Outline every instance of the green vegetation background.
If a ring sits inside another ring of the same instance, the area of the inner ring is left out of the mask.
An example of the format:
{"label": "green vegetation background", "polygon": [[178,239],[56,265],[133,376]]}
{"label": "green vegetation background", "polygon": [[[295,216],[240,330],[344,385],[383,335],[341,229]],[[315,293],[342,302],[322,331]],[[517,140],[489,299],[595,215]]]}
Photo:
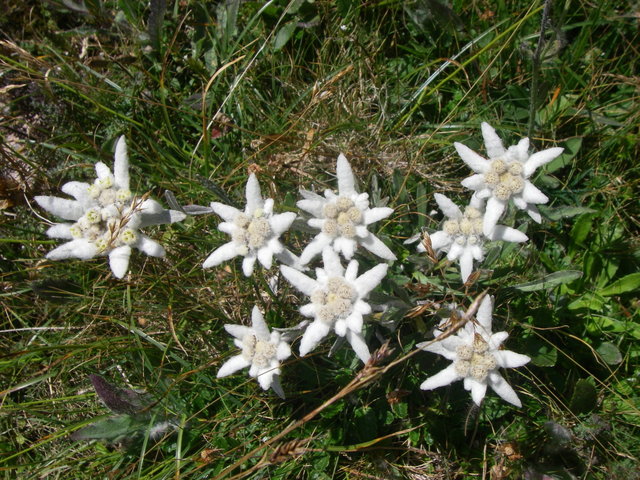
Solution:
{"label": "green vegetation background", "polygon": [[[284,209],[294,210],[298,187],[332,188],[336,155],[344,151],[373,200],[396,208],[377,232],[400,256],[375,299],[391,308],[374,316],[367,334],[373,349],[390,337],[394,358],[428,336],[440,307],[453,301],[465,307],[486,287],[496,296],[495,325],[510,332],[507,348],[532,356],[531,365],[507,374],[523,401],[523,409],[509,407],[489,392],[480,410],[458,384],[432,392],[419,391],[419,383],[446,364],[434,355],[421,352],[369,386],[354,390],[288,435],[277,448],[257,453],[232,472],[239,478],[362,479],[547,478],[640,479],[638,174],[640,102],[639,8],[637,2],[568,0],[553,2],[536,62],[544,4],[540,1],[245,1],[32,0],[5,4],[0,14],[0,158],[0,475],[4,478],[210,479],[345,387],[361,367],[349,348],[327,358],[330,342],[304,360],[294,356],[284,367],[283,382],[288,399],[281,401],[243,374],[216,381],[215,371],[234,350],[221,325],[246,322],[255,303],[273,326],[293,326],[299,321],[297,291],[281,282],[277,296],[269,295],[268,274],[244,278],[237,262],[204,272],[199,265],[224,239],[213,216],[191,217],[181,224],[150,230],[168,249],[164,261],[134,254],[126,282],[113,279],[104,259],[48,263],[43,256],[58,243],[44,236],[48,215],[33,205],[34,194],[59,195],[64,182],[91,178],[96,160],[111,164],[115,139],[127,135],[134,190],[161,198],[170,189],[181,204],[241,203],[248,171],[256,172],[264,191]],[[489,121],[509,145],[529,134],[534,150],[563,145],[565,154],[542,169],[535,182],[551,197],[540,226],[511,211],[504,223],[524,226],[531,240],[525,245],[492,246],[473,285],[461,286],[455,266],[432,262],[402,242],[425,227],[430,232],[439,225],[432,193],[442,191],[462,204],[470,197],[458,183],[470,173],[451,145],[457,140],[483,152],[479,124]],[[147,392],[144,411],[133,418],[114,415],[99,401],[88,377],[96,373],[113,385]],[[100,419],[110,442],[73,441],[69,434]],[[172,426],[156,441],[148,436],[148,426],[164,422]],[[298,253],[309,235],[296,232],[287,239]],[[365,255],[362,269],[376,262]]]}

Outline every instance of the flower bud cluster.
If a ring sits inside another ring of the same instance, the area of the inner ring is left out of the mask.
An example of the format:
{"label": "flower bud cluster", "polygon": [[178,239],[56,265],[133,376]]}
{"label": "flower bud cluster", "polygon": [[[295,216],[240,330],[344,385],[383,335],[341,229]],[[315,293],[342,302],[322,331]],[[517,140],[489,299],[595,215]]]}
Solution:
{"label": "flower bud cluster", "polygon": [[338,196],[334,202],[327,203],[323,208],[323,212],[325,219],[322,229],[322,231],[331,237],[342,236],[346,238],[354,238],[356,235],[356,226],[363,224],[363,213],[350,198],[343,196]]}
{"label": "flower bud cluster", "polygon": [[98,252],[105,252],[117,247],[125,245],[133,246],[138,240],[138,233],[130,221],[134,213],[135,207],[132,201],[134,195],[127,189],[115,189],[113,179],[110,175],[101,179],[99,177],[88,189],[88,195],[94,202],[94,206],[90,208],[69,228],[73,238],[78,239],[83,238],[96,245]]}
{"label": "flower bud cluster", "polygon": [[236,228],[232,236],[233,241],[237,244],[237,251],[239,255],[246,255],[251,251],[256,251],[265,246],[273,235],[269,221],[262,209],[256,209],[251,217],[243,212],[237,214],[233,222]]}
{"label": "flower bud cluster", "polygon": [[489,345],[480,335],[476,334],[472,344],[470,345],[461,345],[456,348],[457,359],[455,363],[455,369],[457,374],[462,377],[471,377],[478,381],[485,380],[490,371],[497,367],[497,363],[494,357],[489,350]]}
{"label": "flower bud cluster", "polygon": [[491,162],[490,170],[484,174],[484,180],[487,186],[492,190],[495,197],[500,200],[507,201],[513,195],[523,191],[525,183],[523,164],[518,160],[510,161],[506,161],[498,157]]}
{"label": "flower bud cluster", "polygon": [[453,238],[456,243],[461,246],[466,246],[481,245],[483,241],[483,215],[480,210],[472,206],[467,206],[461,218],[452,218],[445,221],[443,225],[443,231]]}
{"label": "flower bud cluster", "polygon": [[276,357],[277,347],[269,341],[265,341],[258,339],[254,334],[247,334],[242,340],[242,357],[248,362],[261,368],[268,367]]}
{"label": "flower bud cluster", "polygon": [[355,290],[351,285],[342,278],[338,277],[333,277],[328,279],[326,289],[318,289],[314,291],[310,298],[312,303],[316,306],[317,315],[320,320],[328,324],[332,325],[339,319],[344,319],[352,312],[354,302],[357,297]]}

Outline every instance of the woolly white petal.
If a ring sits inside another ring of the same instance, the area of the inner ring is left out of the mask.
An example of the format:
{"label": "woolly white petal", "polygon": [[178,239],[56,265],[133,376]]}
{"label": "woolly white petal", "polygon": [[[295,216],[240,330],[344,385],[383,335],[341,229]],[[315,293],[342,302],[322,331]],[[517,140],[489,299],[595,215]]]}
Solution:
{"label": "woolly white petal", "polygon": [[68,258],[78,258],[83,260],[87,260],[95,257],[98,253],[96,246],[92,243],[85,239],[76,239],[78,240],[73,240],[62,245],[49,252],[46,256],[47,259],[54,260],[60,260]]}
{"label": "woolly white petal", "polygon": [[88,192],[89,184],[84,182],[70,181],[65,184],[61,187],[61,191],[69,195],[82,202],[88,198]]}
{"label": "woolly white petal", "polygon": [[362,362],[367,363],[371,356],[371,355],[362,335],[351,330],[347,330],[345,337],[350,344],[356,354]]}
{"label": "woolly white petal", "polygon": [[448,234],[443,231],[439,231],[429,235],[431,242],[432,248],[436,251],[449,246],[453,241],[453,240]]}
{"label": "woolly white petal", "polygon": [[151,239],[145,235],[138,233],[139,237],[137,242],[135,246],[140,250],[146,254],[153,257],[165,257],[165,249],[158,243]]}
{"label": "woolly white petal", "polygon": [[483,382],[479,382],[474,379],[466,377],[465,383],[470,387],[472,399],[476,405],[480,406],[483,399],[486,393],[487,388],[487,384]]}
{"label": "woolly white petal", "polygon": [[55,224],[49,228],[46,232],[47,236],[53,238],[72,239],[73,237],[70,230],[71,226],[70,224],[62,223],[58,223],[60,224]]}
{"label": "woolly white petal", "polygon": [[249,177],[247,181],[246,188],[246,212],[252,214],[258,209],[262,209],[264,205],[264,202],[262,197],[259,183],[254,173],[252,173]]}
{"label": "woolly white petal", "polygon": [[388,268],[388,264],[379,264],[358,277],[355,283],[355,287],[360,298],[366,297],[382,280],[386,276]]}
{"label": "woolly white petal", "polygon": [[116,144],[114,166],[114,184],[120,189],[129,190],[130,186],[129,167],[129,163],[126,142],[125,137],[121,135]]}
{"label": "woolly white petal", "polygon": [[483,299],[478,309],[475,317],[480,327],[486,332],[491,332],[492,328],[492,319],[493,301],[493,297],[487,294]]}
{"label": "woolly white petal", "polygon": [[[300,209],[309,213],[314,217],[319,218],[323,218],[323,208],[327,201],[322,197],[316,194],[312,194],[316,197],[301,200],[296,203],[296,206]],[[306,191],[301,190],[301,194]]]}
{"label": "woolly white petal", "polygon": [[286,359],[291,356],[291,350],[290,345],[283,341],[278,344],[276,354],[276,358],[280,361],[282,361]]}
{"label": "woolly white petal", "polygon": [[561,155],[564,149],[560,147],[556,147],[548,149],[532,154],[524,164],[523,173],[526,179],[534,173],[536,169],[545,164],[551,161],[560,155]]}
{"label": "woolly white petal", "polygon": [[303,251],[300,256],[300,264],[305,265],[308,263],[316,256],[327,246],[331,243],[332,239],[327,235],[323,233],[319,233],[307,246]]}
{"label": "woolly white petal", "polygon": [[56,216],[68,220],[78,220],[85,213],[85,208],[79,201],[51,196],[36,196],[35,201],[44,209]]}
{"label": "woolly white petal", "polygon": [[354,332],[358,332],[358,333],[362,331],[363,323],[363,318],[361,313],[357,311],[354,311],[346,318],[344,322],[349,329]]}
{"label": "woolly white petal", "polygon": [[506,151],[499,136],[497,134],[494,128],[486,122],[482,122],[481,126],[482,134],[484,139],[485,147],[487,151],[489,158],[493,158],[498,157],[504,155]]}
{"label": "woolly white petal", "polygon": [[492,350],[498,350],[504,341],[508,338],[509,334],[505,331],[501,332],[497,332],[492,334],[491,331],[483,330],[479,332],[487,342]]}
{"label": "woolly white petal", "polygon": [[[444,345],[442,341],[438,341],[434,343],[426,344],[429,342],[420,343],[415,346],[425,351],[428,351],[432,353],[438,354],[444,357],[448,360],[452,361],[456,360],[458,356],[455,350],[451,350]],[[454,336],[449,338],[458,338]]]}
{"label": "woolly white petal", "polygon": [[523,366],[532,360],[529,356],[506,350],[499,350],[492,353],[494,357],[498,366],[504,368],[517,368]]}
{"label": "woolly white petal", "polygon": [[155,214],[162,213],[164,210],[163,206],[160,203],[153,199],[147,199],[142,202],[139,208],[139,212],[145,214]]}
{"label": "woolly white petal", "polygon": [[344,268],[343,268],[338,255],[333,249],[329,248],[325,248],[322,252],[322,256],[324,269],[329,277],[342,277],[344,274]]}
{"label": "woolly white petal", "polygon": [[288,230],[296,218],[296,214],[293,212],[286,212],[280,214],[274,215],[271,217],[269,222],[274,235],[278,237],[283,233]]}
{"label": "woolly white petal", "polygon": [[107,165],[102,162],[97,162],[94,167],[95,167],[96,174],[98,178],[100,180],[111,177],[111,171]]}
{"label": "woolly white petal", "polygon": [[544,204],[548,202],[548,197],[544,194],[536,187],[529,181],[525,181],[524,188],[520,195],[527,203],[534,204]]}
{"label": "woolly white petal", "polygon": [[522,406],[521,402],[516,393],[513,389],[500,374],[496,371],[491,371],[488,376],[488,382],[493,390],[503,399],[508,402],[518,407]]}
{"label": "woolly white petal", "polygon": [[285,399],[285,395],[279,379],[279,375],[273,375],[271,382],[271,388],[281,399]]}
{"label": "woolly white petal", "polygon": [[338,158],[336,167],[336,171],[338,183],[338,191],[341,196],[350,196],[356,193],[355,188],[355,181],[352,169],[346,157],[341,153]]}
{"label": "woolly white petal", "polygon": [[273,251],[269,248],[260,248],[257,253],[258,260],[265,269],[269,269],[272,265]]}
{"label": "woolly white petal", "polygon": [[363,224],[368,225],[374,223],[389,216],[393,213],[394,209],[387,207],[377,207],[372,209],[368,209],[364,211]]}
{"label": "woolly white petal", "polygon": [[526,212],[536,223],[541,223],[542,219],[542,218],[537,208],[533,205],[527,205]]}
{"label": "woolly white petal", "polygon": [[524,210],[526,210],[528,206],[527,202],[519,195],[515,195],[511,197],[515,206],[519,209]]}
{"label": "woolly white petal", "polygon": [[327,323],[320,321],[313,321],[307,328],[301,340],[299,350],[301,356],[305,355],[317,347],[320,341],[326,337],[330,331],[331,327]]}
{"label": "woolly white petal", "polygon": [[347,324],[345,320],[343,319],[338,319],[335,323],[333,328],[336,334],[341,337],[344,337],[346,333],[347,329]]}
{"label": "woolly white petal", "polygon": [[439,208],[443,213],[446,217],[451,218],[457,219],[462,217],[462,213],[459,207],[443,194],[435,193],[434,196]]}
{"label": "woolly white petal", "polygon": [[483,231],[486,236],[490,236],[497,223],[502,215],[504,211],[506,206],[506,202],[499,200],[495,197],[491,197],[487,202],[485,214],[483,221]]}
{"label": "woolly white petal", "polygon": [[109,261],[110,267],[113,273],[116,278],[123,278],[127,272],[129,264],[130,255],[132,250],[128,245],[123,245],[125,246],[118,247],[112,250],[109,254]]}
{"label": "woolly white petal", "polygon": [[357,247],[357,243],[354,239],[342,237],[338,237],[334,242],[333,247],[336,252],[341,252],[345,259],[350,260],[353,256]]}
{"label": "woolly white petal", "polygon": [[280,269],[282,274],[294,287],[307,296],[311,296],[315,290],[319,288],[318,282],[297,270],[285,265],[281,265]]}
{"label": "woolly white petal", "polygon": [[354,303],[353,307],[353,311],[358,313],[360,316],[369,314],[372,311],[372,307],[366,302],[363,300],[359,299]]}
{"label": "woolly white petal", "polygon": [[460,258],[460,265],[461,277],[464,284],[471,274],[473,270],[473,256],[471,248],[465,248]]}
{"label": "woolly white petal", "polygon": [[262,314],[260,310],[257,306],[254,306],[252,310],[252,326],[255,333],[257,337],[261,340],[265,341],[269,341],[271,336],[270,332]]}
{"label": "woolly white petal", "polygon": [[217,202],[211,202],[210,206],[217,215],[221,217],[225,221],[229,222],[233,222],[234,218],[241,212],[237,208],[230,206]]}
{"label": "woolly white petal", "polygon": [[378,238],[374,234],[370,233],[370,234],[362,239],[360,243],[364,247],[372,253],[377,256],[385,260],[395,261],[397,258],[393,252]]}
{"label": "woolly white petal", "polygon": [[315,317],[316,315],[316,307],[313,303],[309,303],[302,306],[301,306],[299,310],[302,315],[306,317]]}
{"label": "woolly white petal", "polygon": [[428,378],[420,385],[420,389],[425,390],[433,390],[433,389],[448,385],[462,378],[456,373],[455,364],[452,364],[447,367],[436,374]]}
{"label": "woolly white petal", "polygon": [[248,367],[251,364],[241,355],[237,355],[232,357],[223,364],[218,371],[216,376],[219,378],[225,377],[232,374],[241,369]]}
{"label": "woolly white petal", "polygon": [[246,277],[250,277],[252,275],[257,257],[251,251],[249,254],[245,256],[242,262],[242,267],[243,273]]}
{"label": "woolly white petal", "polygon": [[484,174],[475,174],[462,180],[461,184],[466,188],[472,190],[480,190],[484,188],[486,184],[485,185]]}
{"label": "woolly white petal", "polygon": [[488,237],[489,239],[494,240],[504,241],[511,242],[524,242],[528,240],[527,235],[520,231],[516,229],[509,227],[500,225],[496,225],[492,233]]}
{"label": "woolly white petal", "polygon": [[490,166],[490,162],[477,153],[475,152],[465,145],[457,142],[453,144],[461,158],[471,169],[477,173],[483,173],[489,170]]}
{"label": "woolly white petal", "polygon": [[223,262],[233,258],[238,255],[237,249],[237,245],[233,242],[228,242],[217,249],[207,257],[203,264],[204,269],[219,265]]}
{"label": "woolly white petal", "polygon": [[250,335],[254,333],[253,329],[247,326],[241,325],[229,324],[225,324],[224,329],[231,335],[237,339],[242,340],[245,336]]}
{"label": "woolly white petal", "polygon": [[452,242],[449,251],[447,255],[447,259],[450,261],[454,261],[461,257],[465,250],[465,248],[457,243],[458,242]]}
{"label": "woolly white petal", "polygon": [[257,375],[257,379],[260,385],[263,390],[267,390],[272,387],[273,379],[277,374],[277,371],[274,369],[269,369],[262,371]]}

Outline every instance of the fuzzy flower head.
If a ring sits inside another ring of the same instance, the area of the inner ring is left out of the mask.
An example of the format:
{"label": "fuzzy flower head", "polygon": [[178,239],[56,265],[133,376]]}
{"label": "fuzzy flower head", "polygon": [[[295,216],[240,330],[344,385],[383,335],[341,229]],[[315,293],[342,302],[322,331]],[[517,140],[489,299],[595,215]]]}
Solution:
{"label": "fuzzy flower head", "polygon": [[97,256],[108,256],[112,273],[118,278],[122,278],[127,272],[132,248],[136,248],[151,256],[162,257],[165,253],[163,247],[143,234],[139,229],[146,226],[170,223],[183,220],[186,215],[180,212],[164,209],[158,202],[144,197],[138,198],[130,190],[129,164],[125,139],[123,135],[117,142],[113,172],[103,162],[98,162],[95,166],[97,177],[92,184],[73,181],[62,186],[62,191],[71,196],[74,200],[52,196],[38,196],[34,198],[42,208],[59,217],[74,222],[55,224],[46,231],[49,237],[71,240],[46,254],[46,258],[53,260],[71,258],[90,259]]}
{"label": "fuzzy flower head", "polygon": [[[458,380],[463,380],[463,385],[466,390],[471,391],[473,401],[479,406],[486,393],[487,386],[491,387],[501,398],[517,407],[521,407],[521,402],[515,392],[498,371],[499,368],[516,368],[524,365],[530,361],[530,357],[506,350],[499,349],[508,336],[507,332],[491,333],[493,298],[487,295],[483,300],[477,312],[475,322],[470,321],[454,335],[433,343],[426,342],[416,345],[423,350],[438,354],[452,361],[451,365],[423,382],[419,388],[426,390],[430,390],[453,383]],[[436,338],[443,333],[436,329],[435,334]]]}
{"label": "fuzzy flower head", "polygon": [[272,388],[277,395],[284,399],[284,393],[279,381],[280,363],[291,355],[291,350],[289,345],[277,331],[270,332],[262,314],[256,305],[252,311],[252,327],[228,324],[224,325],[225,330],[234,337],[234,344],[241,349],[241,354],[232,357],[223,364],[217,374],[217,378],[225,377],[241,369],[249,367],[249,375],[257,379],[261,387],[265,390]]}
{"label": "fuzzy flower head", "polygon": [[[489,235],[485,235],[483,231],[483,220],[485,216],[483,200],[474,194],[469,204],[463,211],[444,195],[436,193],[434,196],[439,207],[447,219],[443,222],[441,230],[430,235],[432,247],[436,252],[442,251],[447,252],[447,258],[451,261],[459,260],[462,280],[465,283],[473,270],[473,260],[481,262],[484,258],[484,241],[489,240],[497,240],[513,242],[524,242],[529,238],[518,230],[497,224]],[[421,242],[418,246],[418,251],[426,251],[424,246]]]}
{"label": "fuzzy flower head", "polygon": [[541,223],[541,217],[535,205],[547,203],[548,198],[530,182],[529,178],[533,175],[537,168],[549,162],[557,157],[563,152],[563,148],[557,147],[529,154],[529,138],[523,138],[518,144],[505,149],[494,128],[484,121],[481,126],[488,157],[488,160],[462,144],[454,143],[455,147],[462,160],[477,173],[462,181],[462,185],[476,192],[477,197],[488,199],[485,216],[483,222],[483,230],[486,235],[490,234],[511,199],[516,207],[527,212],[535,222]]}
{"label": "fuzzy flower head", "polygon": [[346,338],[360,359],[366,363],[370,357],[370,353],[362,335],[363,317],[371,312],[371,307],[365,300],[368,295],[382,280],[386,274],[388,266],[381,263],[358,277],[358,262],[353,260],[344,268],[337,253],[328,246],[322,251],[324,267],[316,269],[316,279],[311,278],[297,270],[287,266],[281,266],[281,272],[292,285],[309,297],[311,302],[301,307],[300,311],[303,316],[314,318],[303,335],[300,346],[300,355],[304,356],[315,348],[333,329],[338,336]]}
{"label": "fuzzy flower head", "polygon": [[234,207],[215,202],[211,202],[211,209],[225,220],[217,226],[219,230],[230,235],[231,241],[216,249],[204,262],[203,268],[210,268],[237,256],[244,257],[242,267],[245,277],[252,275],[256,259],[267,269],[271,268],[273,256],[284,259],[292,257],[279,240],[280,236],[289,229],[296,217],[296,213],[290,212],[279,214],[273,214],[274,200],[270,199],[263,200],[259,184],[255,175],[251,173],[246,186],[246,206],[243,212]]}
{"label": "fuzzy flower head", "polygon": [[330,190],[326,190],[323,197],[310,191],[300,190],[304,199],[299,201],[296,206],[315,217],[308,220],[308,225],[321,231],[304,250],[300,257],[301,264],[306,264],[323,251],[328,245],[347,259],[352,258],[358,245],[361,245],[379,257],[388,260],[395,260],[396,256],[386,245],[368,230],[369,225],[387,217],[392,213],[393,209],[386,207],[369,208],[369,197],[367,193],[358,193],[355,189],[355,179],[350,164],[344,155],[340,154],[337,161],[338,194]]}

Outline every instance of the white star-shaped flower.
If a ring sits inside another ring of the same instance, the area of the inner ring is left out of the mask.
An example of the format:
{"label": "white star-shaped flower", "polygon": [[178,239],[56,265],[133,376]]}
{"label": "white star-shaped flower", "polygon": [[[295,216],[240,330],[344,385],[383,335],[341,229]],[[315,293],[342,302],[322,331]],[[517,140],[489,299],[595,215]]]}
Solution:
{"label": "white star-shaped flower", "polygon": [[[430,390],[447,385],[458,380],[463,380],[463,385],[466,390],[471,391],[473,401],[479,406],[489,385],[502,399],[518,407],[522,407],[521,402],[516,393],[499,372],[497,368],[516,368],[524,365],[530,361],[530,357],[507,350],[501,350],[500,346],[509,337],[507,332],[492,333],[492,318],[493,298],[487,295],[483,300],[477,312],[475,323],[470,321],[454,335],[431,344],[427,342],[416,345],[423,350],[438,354],[452,361],[451,365],[423,382],[419,388],[426,390]],[[439,330],[435,330],[436,338],[443,333]]]}
{"label": "white star-shaped flower", "polygon": [[284,399],[284,394],[279,380],[280,368],[280,363],[291,355],[291,350],[289,345],[277,331],[270,332],[261,312],[256,305],[252,311],[252,327],[228,324],[224,325],[225,330],[234,337],[234,344],[242,350],[241,354],[232,357],[221,366],[217,374],[217,378],[225,377],[249,366],[249,375],[257,379],[261,387],[265,390],[272,388],[277,395]]}
{"label": "white star-shaped flower", "polygon": [[358,262],[353,260],[344,269],[337,253],[327,246],[322,252],[324,268],[316,268],[316,279],[311,278],[297,270],[287,266],[281,266],[281,272],[290,283],[304,294],[310,297],[311,303],[301,306],[300,311],[303,316],[313,318],[313,322],[306,328],[300,344],[300,355],[304,356],[315,348],[333,329],[338,336],[346,338],[359,358],[366,363],[370,357],[370,353],[362,335],[363,316],[372,312],[371,306],[364,301],[368,295],[382,280],[387,273],[388,265],[379,264],[358,277]]}
{"label": "white star-shaped flower", "polygon": [[140,232],[139,229],[151,225],[167,224],[183,220],[186,215],[181,212],[164,209],[156,200],[136,197],[130,190],[129,164],[124,135],[117,140],[113,173],[102,161],[95,164],[97,177],[92,184],[74,181],[64,184],[60,189],[74,200],[52,196],[36,196],[35,200],[42,208],[59,217],[75,223],[58,223],[49,228],[46,233],[50,237],[71,240],[46,254],[46,258],[53,260],[76,258],[85,260],[100,256],[108,256],[111,269],[115,277],[122,278],[127,272],[132,248],[136,248],[148,255],[156,257],[164,257],[165,249],[159,244]]}
{"label": "white star-shaped flower", "polygon": [[374,254],[386,260],[396,260],[396,256],[384,243],[368,230],[367,226],[387,217],[393,213],[393,209],[386,207],[369,208],[369,197],[367,193],[358,193],[355,189],[355,179],[350,165],[344,154],[339,154],[336,170],[338,183],[338,194],[330,190],[326,190],[323,197],[315,193],[304,190],[300,192],[304,199],[296,203],[299,208],[309,213],[314,217],[308,220],[308,225],[321,231],[304,250],[300,257],[301,264],[306,264],[323,251],[325,247],[330,246],[337,252],[341,253],[347,260],[352,258],[358,245],[361,245]]}
{"label": "white star-shaped flower", "polygon": [[296,217],[296,213],[288,212],[277,214],[273,213],[274,203],[273,199],[263,200],[258,181],[255,175],[251,173],[246,186],[246,205],[244,211],[218,202],[212,202],[211,207],[216,214],[223,218],[224,222],[218,225],[219,230],[231,236],[231,241],[223,245],[210,254],[203,264],[203,268],[210,268],[237,256],[244,256],[242,267],[245,276],[252,276],[256,259],[267,269],[271,268],[274,255],[283,262],[291,262],[294,257],[280,242],[279,237],[288,230]]}
{"label": "white star-shaped flower", "polygon": [[535,205],[548,202],[548,197],[532,184],[529,180],[537,168],[549,162],[559,156],[564,150],[560,147],[555,147],[531,154],[528,153],[529,145],[529,138],[523,138],[518,144],[505,149],[494,128],[484,121],[481,126],[488,157],[488,160],[462,144],[455,142],[455,148],[462,159],[476,174],[469,177],[462,181],[462,185],[474,191],[481,198],[487,198],[486,212],[483,223],[483,230],[485,234],[489,235],[503,213],[510,198],[516,207],[527,212],[535,222],[541,223],[541,217]]}
{"label": "white star-shaped flower", "polygon": [[[451,261],[459,260],[462,281],[466,282],[473,270],[473,260],[480,261],[484,260],[484,243],[486,239],[513,242],[524,242],[529,239],[523,232],[506,226],[496,225],[488,236],[483,233],[484,201],[474,194],[469,204],[463,211],[444,195],[436,193],[434,197],[440,209],[447,218],[442,225],[442,229],[430,235],[431,245],[435,252],[443,251],[447,253],[447,258]],[[418,246],[418,251],[424,252],[425,248],[422,242]]]}

